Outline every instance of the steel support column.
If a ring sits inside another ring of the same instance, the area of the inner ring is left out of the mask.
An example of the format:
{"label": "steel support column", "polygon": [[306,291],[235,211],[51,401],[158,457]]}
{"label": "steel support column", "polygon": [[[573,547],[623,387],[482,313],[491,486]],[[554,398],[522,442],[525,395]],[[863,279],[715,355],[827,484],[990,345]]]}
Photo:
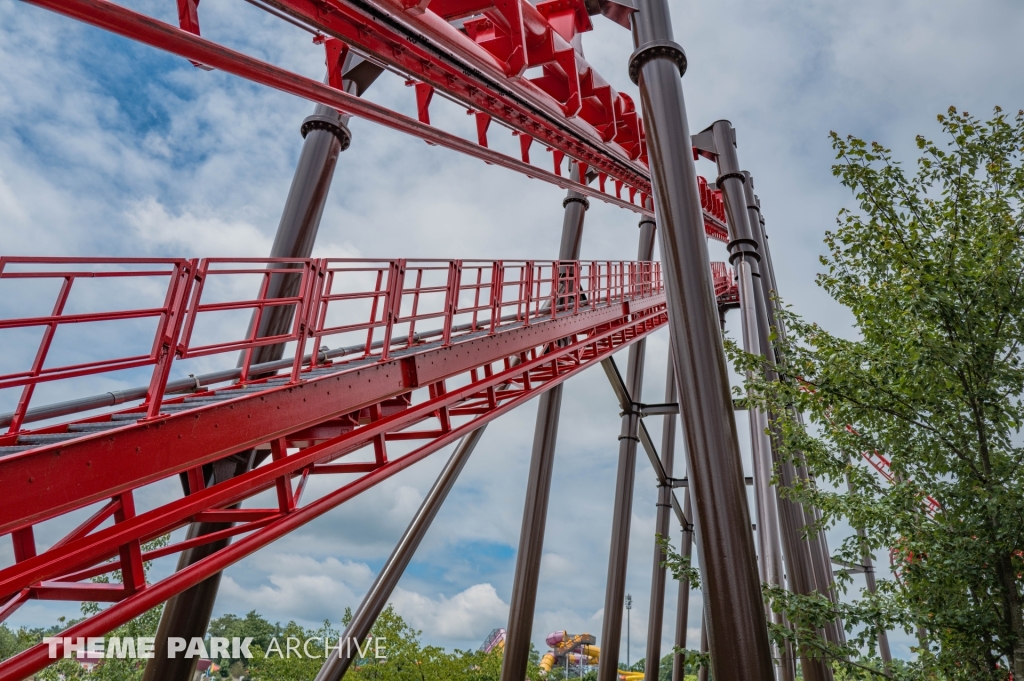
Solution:
{"label": "steel support column", "polygon": [[[544,537],[563,385],[559,385],[541,395],[539,402],[516,566],[512,592],[501,676],[501,681],[523,681],[526,676]],[[563,203],[564,215],[559,254],[559,260],[578,260],[585,212],[589,206],[587,199],[579,193],[570,189]],[[571,178],[582,182],[578,164],[572,163]]]}
{"label": "steel support column", "polygon": [[713,674],[715,678],[767,681],[774,677],[762,601],[726,363],[709,269],[709,258],[702,223],[696,173],[680,76],[686,65],[685,53],[673,40],[668,0],[637,0],[638,11],[632,15],[634,42],[637,48],[630,59],[630,76],[639,86],[647,139],[657,220],[661,230],[661,259],[666,288],[671,342],[688,463],[687,469],[695,515]]}
{"label": "steel support column", "polygon": [[[816,567],[816,556],[810,541],[804,537],[803,530],[809,521],[802,504],[777,494],[780,525],[790,589],[798,594],[809,594],[815,591],[828,594],[820,589],[820,568]],[[764,253],[764,276],[758,277],[764,314],[759,316],[761,345],[766,361],[766,377],[770,380],[778,380],[775,364],[777,359],[775,350],[770,341],[770,334],[773,329],[779,333],[783,333],[777,317],[773,298],[774,288],[771,260],[765,244],[763,226],[759,216],[750,215],[751,206],[756,207],[756,200],[753,194],[753,181],[747,172],[744,177],[743,198],[752,236],[759,251]],[[801,667],[805,679],[828,681],[832,678],[831,669],[822,660],[812,657],[807,649],[800,649]],[[780,457],[773,445],[772,452],[772,462],[777,469],[780,482],[783,487],[792,488],[801,474],[792,461]],[[834,630],[827,632],[829,640],[834,640]]]}
{"label": "steel support column", "polygon": [[[674,645],[675,649],[673,657],[672,681],[685,681],[685,672],[686,656],[682,651],[686,649],[688,625],[690,583],[688,579],[681,579],[678,584],[676,627],[674,635]],[[693,542],[693,519],[689,488],[684,489],[683,512],[687,524],[683,526],[680,551],[681,555],[687,558],[691,557]]]}
{"label": "steel support column", "polygon": [[[628,557],[633,495],[640,415],[634,406],[642,401],[643,374],[645,359],[646,340],[641,340],[629,347],[625,382],[632,408],[622,414],[621,421],[615,495],[612,517],[611,537],[601,637],[601,654],[598,672],[598,681],[617,681],[623,605]],[[652,260],[655,237],[655,223],[646,218],[640,222],[639,262]]]}
{"label": "steel support column", "polygon": [[418,510],[340,638],[338,647],[333,650],[317,675],[315,681],[339,681],[345,674],[355,657],[350,646],[342,646],[341,641],[365,641],[378,617],[386,605],[416,550],[465,465],[485,431],[485,426],[474,431],[462,439],[421,504]]}
{"label": "steel support column", "polygon": [[[701,621],[700,645],[699,651],[702,655],[709,652],[709,643],[706,616],[706,609]],[[702,666],[698,671],[697,675],[698,681],[708,681],[708,666]]]}
{"label": "steel support column", "polygon": [[[764,218],[760,210],[760,203],[754,192],[753,178],[749,178],[746,190],[748,213],[760,250],[763,254],[764,266],[761,281],[764,299],[771,327],[770,331],[775,331],[781,339],[785,339],[785,325],[776,315],[775,297],[777,293],[777,285],[770,251],[768,245]],[[811,541],[811,550],[814,557],[819,588],[822,592],[827,594],[833,602],[837,602],[838,595],[834,588],[834,581],[831,569],[831,561],[826,538],[823,533],[817,533]],[[845,634],[841,622],[837,621],[832,629],[832,641],[838,643],[845,643]],[[806,518],[807,523],[816,523],[820,518],[820,510],[812,508]],[[814,483],[814,478],[807,473],[805,465],[797,469],[799,474]],[[796,413],[797,419],[802,422],[802,414]],[[782,359],[775,356],[774,361]]]}
{"label": "steel support column", "polygon": [[[741,317],[741,332],[743,348],[748,353],[770,358],[772,351],[768,341],[768,320],[760,283],[760,253],[748,217],[745,187],[748,175],[741,171],[737,155],[735,130],[728,121],[718,121],[694,138],[694,146],[715,154],[719,175],[716,184],[722,192],[728,218],[730,260],[737,274]],[[772,443],[768,434],[768,417],[764,410],[754,405],[748,405],[751,452],[757,512],[757,531],[760,548],[760,579],[776,586],[784,586],[777,503],[771,481],[773,465]],[[775,652],[780,679],[789,680],[795,674],[783,650]],[[781,623],[781,615],[772,615],[777,623]]]}
{"label": "steel support column", "polygon": [[[666,569],[663,564],[666,557],[660,545],[656,542],[654,547],[647,641],[645,659],[649,661],[645,668],[644,681],[658,681],[664,611]],[[676,428],[676,414],[670,414],[663,417],[661,452],[662,465],[668,477],[673,477]],[[668,484],[660,483],[658,489],[655,525],[656,538],[668,538],[670,533],[671,496],[672,490]],[[670,356],[667,365],[665,395],[664,402],[668,404],[676,402],[676,389],[674,368]],[[684,495],[684,514],[688,516],[688,488]],[[690,554],[690,548],[682,545],[680,549],[685,556]],[[683,631],[685,636],[685,614],[683,614]],[[685,587],[680,581],[680,595]],[[687,601],[688,607],[688,585],[686,585]],[[687,532],[684,527],[684,543]]]}
{"label": "steel support column", "polygon": [[[319,103],[311,116],[307,117],[300,128],[304,141],[303,146],[272,248],[270,257],[305,258],[311,255],[339,154],[349,146],[350,134],[346,125],[349,117]],[[217,574],[169,600],[165,605],[157,631],[154,655],[144,671],[144,681],[192,681],[197,657],[169,657],[167,653],[168,636],[190,638],[205,636],[217,595],[221,574]],[[345,90],[359,96],[383,70],[350,52],[343,66]],[[207,486],[244,473],[258,463],[257,453],[249,449],[214,465],[206,480]],[[287,333],[292,323],[294,306],[269,307],[261,319],[258,333],[260,337]],[[224,548],[231,540],[225,539],[186,550],[180,555],[176,570],[181,570]],[[300,275],[272,275],[266,298],[290,297],[296,294],[300,280]],[[250,361],[255,364],[277,360],[283,356],[284,344],[256,347]],[[187,537],[192,538],[230,528],[230,523],[201,522],[190,525]]]}

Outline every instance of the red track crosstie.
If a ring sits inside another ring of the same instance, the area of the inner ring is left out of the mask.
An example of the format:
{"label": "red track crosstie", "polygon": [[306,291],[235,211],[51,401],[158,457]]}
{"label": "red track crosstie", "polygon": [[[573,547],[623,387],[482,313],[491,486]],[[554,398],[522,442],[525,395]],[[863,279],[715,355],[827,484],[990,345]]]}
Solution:
{"label": "red track crosstie", "polygon": [[[15,414],[0,417],[12,430],[0,439],[0,480],[6,499],[0,510],[0,532],[12,534],[17,562],[0,571],[0,620],[31,598],[115,603],[67,631],[66,636],[99,635],[215,573],[667,323],[659,264],[639,262],[175,259],[0,258],[0,286],[47,282],[57,298],[40,316],[0,320],[0,330],[35,329],[41,340],[29,369],[0,375],[0,387],[22,391]],[[145,398],[137,407],[28,431],[18,425],[32,419],[31,396],[39,385],[130,370],[151,372]],[[51,346],[69,330],[86,335],[88,325],[137,323],[146,318],[155,327],[148,352],[109,357],[98,347],[89,361],[61,364],[50,360]],[[223,387],[198,388],[181,397],[167,390],[178,365],[219,356],[232,362],[241,354],[241,366],[218,373]],[[231,536],[239,540],[196,564],[152,584],[145,584],[142,562]],[[262,339],[227,322],[233,313],[262,314],[280,306],[293,308],[294,322],[288,334]],[[144,553],[141,544],[195,521],[235,522],[225,530]],[[181,476],[186,495],[140,514],[134,509],[140,487]],[[88,284],[131,281],[121,292],[146,291],[163,303],[138,307],[83,292]],[[209,464],[251,449],[263,462],[248,473],[222,482],[210,478]],[[32,526],[78,512],[83,521],[47,550],[37,549]],[[0,664],[0,679],[22,678],[49,663],[46,647],[38,647]],[[250,366],[254,347],[287,342],[287,355],[277,363]],[[341,476],[328,493],[311,501],[302,495],[310,475]],[[288,299],[264,297],[273,276],[293,277],[296,294]],[[715,268],[716,294],[728,296],[732,274],[723,266]],[[98,584],[89,578],[121,568],[125,584]],[[330,339],[356,340],[351,346],[304,352]],[[248,498],[257,504],[249,509],[237,506]],[[232,294],[257,289],[256,298]]]}
{"label": "red track crosstie", "polygon": [[[328,0],[324,4],[303,0],[274,0],[269,3],[318,33],[317,42],[325,42],[329,82],[325,84],[240,53],[199,36],[197,0],[178,0],[181,29],[104,0],[27,0],[32,3],[219,70],[320,103],[476,158],[650,216],[645,201],[651,194],[643,126],[631,98],[612,89],[577,52],[566,46],[574,34],[591,29],[583,0],[546,0],[535,7],[524,0],[512,0],[501,7],[464,0]],[[416,120],[341,90],[341,66],[349,46],[409,78],[417,99]],[[477,139],[467,140],[430,125],[429,107],[434,91],[442,92],[476,117]],[[722,196],[701,180],[700,197],[707,236],[724,242],[728,240]],[[488,146],[488,130],[495,119],[519,138],[520,159],[495,151]],[[596,175],[597,188],[573,181],[561,171],[566,160],[576,160],[583,175]],[[551,152],[553,172],[531,163],[530,150],[535,139]],[[543,75],[533,79],[520,76],[525,67],[541,67]],[[462,32],[451,24],[471,15]]]}

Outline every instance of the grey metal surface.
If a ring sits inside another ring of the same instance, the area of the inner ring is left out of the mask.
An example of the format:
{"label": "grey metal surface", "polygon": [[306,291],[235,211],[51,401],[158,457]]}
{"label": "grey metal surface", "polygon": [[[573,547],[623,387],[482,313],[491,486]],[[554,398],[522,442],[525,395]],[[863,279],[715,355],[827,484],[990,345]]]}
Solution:
{"label": "grey metal surface", "polygon": [[[500,677],[501,681],[524,681],[528,667],[530,647],[551,482],[563,386],[559,385],[541,395],[539,402],[516,566],[510,601],[510,606],[504,655]],[[559,260],[577,260],[579,256],[586,204],[572,199],[577,198],[578,193],[570,190],[564,205],[563,229],[560,243]],[[579,166],[573,162],[570,173],[571,179],[580,181]]]}
{"label": "grey metal surface", "polygon": [[717,308],[710,277],[710,267],[680,73],[682,49],[674,44],[667,0],[639,0],[632,22],[636,50],[631,60],[637,77],[646,132],[657,218],[660,233],[662,272],[666,287],[672,354],[675,366],[696,529],[714,679],[774,680],[774,673],[764,615],[731,396]]}
{"label": "grey metal surface", "polygon": [[[675,651],[673,656],[672,681],[685,681],[685,654],[679,651],[686,650],[689,607],[689,596],[691,587],[688,579],[679,580],[677,598],[676,627],[674,635],[674,643]],[[682,532],[680,554],[687,558],[691,557],[693,541],[693,533],[692,510],[689,490],[684,490],[683,510],[685,517],[690,521],[683,525]]]}
{"label": "grey metal surface", "polygon": [[[601,654],[598,670],[598,681],[617,681],[625,586],[636,463],[636,454],[641,423],[639,413],[633,405],[641,401],[642,393],[646,338],[629,346],[625,387],[630,399],[630,408],[624,411],[621,420],[615,494],[612,515],[611,537],[601,637]],[[638,261],[652,260],[655,237],[655,224],[648,219],[640,222],[640,242],[638,248]],[[662,466],[665,476],[670,477],[670,472]],[[670,493],[670,487],[660,487]]]}
{"label": "grey metal surface", "polygon": [[[666,578],[666,568],[662,565],[666,557],[660,546],[655,542],[653,554],[652,579],[645,660],[660,661]],[[671,478],[674,473],[674,456],[676,432],[676,415],[669,414],[664,416],[662,432],[661,461],[667,475]],[[669,538],[672,486],[659,482],[655,524],[655,532],[658,537]],[[674,368],[669,357],[666,374],[665,403],[673,403],[676,399],[676,390]],[[659,664],[648,664],[645,668],[645,681],[658,681]],[[680,548],[688,555],[687,548]]]}
{"label": "grey metal surface", "polygon": [[[436,515],[486,429],[486,425],[470,433],[462,439],[421,504],[417,512],[342,634],[340,641],[365,641],[378,617],[386,605],[405,570]],[[338,645],[324,663],[314,681],[340,681],[355,658],[351,645],[346,646]]]}
{"label": "grey metal surface", "polygon": [[[709,646],[708,631],[706,617],[702,617],[701,624],[700,644],[699,653],[704,654],[709,652]],[[703,666],[698,671],[697,677],[699,681],[708,681],[708,672],[709,670],[707,666]]]}

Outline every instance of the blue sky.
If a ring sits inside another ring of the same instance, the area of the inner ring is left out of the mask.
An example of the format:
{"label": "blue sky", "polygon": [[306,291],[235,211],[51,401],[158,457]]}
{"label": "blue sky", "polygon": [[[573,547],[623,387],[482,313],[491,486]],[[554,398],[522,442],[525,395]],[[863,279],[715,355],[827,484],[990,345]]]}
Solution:
{"label": "blue sky", "polygon": [[[31,255],[267,255],[301,144],[298,127],[313,105],[124,41],[15,0],[0,0],[0,253]],[[839,332],[847,332],[849,317],[813,285],[824,233],[849,198],[831,175],[830,129],[880,141],[911,158],[915,133],[936,134],[935,115],[952,104],[981,116],[997,104],[1011,111],[1024,106],[1023,7],[1009,0],[832,3],[732,0],[711,3],[677,0],[673,2],[676,40],[687,50],[689,69],[684,79],[691,129],[697,131],[719,118],[729,118],[737,128],[741,163],[753,173],[770,231],[781,291],[797,311]],[[558,252],[562,191],[354,119],[352,145],[340,161],[314,253],[326,256],[550,259]],[[433,644],[475,648],[506,617],[536,408],[533,402],[491,425],[395,595],[394,604]],[[258,609],[272,619],[314,624],[356,606],[447,456],[440,453],[227,570],[215,614]],[[538,648],[551,629],[600,633],[618,433],[617,406],[601,372],[588,372],[566,385],[534,636]],[[237,0],[203,0],[200,14],[204,35],[311,77],[322,76],[322,53],[307,36]],[[654,477],[642,459],[638,464],[627,589],[633,596],[632,659],[641,657],[646,629],[655,497]],[[636,215],[593,201],[582,246],[586,260],[635,256]],[[606,21],[583,39],[588,58],[617,89],[636,94],[626,75],[630,35]],[[664,386],[665,336],[657,334],[649,343],[645,393],[660,400]],[[375,83],[368,97],[411,115],[415,98],[397,77]],[[11,619],[13,624],[48,625],[73,607],[32,602]],[[472,138],[471,118],[437,99],[431,111],[434,123]],[[173,1],[137,0],[128,6],[168,21],[176,19]],[[690,645],[695,647],[701,598],[691,600]],[[666,650],[675,616],[673,588],[666,604]],[[512,151],[515,140],[492,129],[493,144]],[[894,653],[906,654],[907,637],[894,636]],[[713,245],[713,259],[725,259],[722,247]],[[701,172],[713,179],[715,169],[704,162]]]}

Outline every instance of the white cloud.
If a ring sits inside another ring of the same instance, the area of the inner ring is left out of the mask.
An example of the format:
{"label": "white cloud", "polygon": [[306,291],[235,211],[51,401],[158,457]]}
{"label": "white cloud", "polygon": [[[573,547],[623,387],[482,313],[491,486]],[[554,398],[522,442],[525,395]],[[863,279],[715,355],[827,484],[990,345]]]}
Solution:
{"label": "white cloud", "polygon": [[400,588],[396,589],[391,601],[396,611],[416,629],[431,632],[431,636],[455,639],[482,639],[491,628],[504,625],[509,605],[501,600],[493,586],[488,583],[473,585],[448,599],[442,595],[434,598]]}
{"label": "white cloud", "polygon": [[[302,143],[297,129],[310,104],[108,36],[23,2],[0,1],[0,253],[47,255],[266,255]],[[850,4],[739,0],[673,2],[675,38],[686,48],[690,65],[684,81],[692,130],[728,116],[738,129],[741,161],[757,178],[783,294],[800,310],[838,331],[849,321],[813,284],[822,234],[849,198],[830,175],[829,130],[856,133],[908,150],[916,132],[934,133],[933,115],[952,103],[982,115],[998,102],[1012,109],[1024,88],[1022,14],[1012,1],[985,0],[974,3],[872,0]],[[352,146],[340,159],[315,250],[318,256],[546,258],[557,252],[562,191],[355,119]],[[511,585],[535,416],[535,401],[492,424],[424,541],[401,587],[401,604],[433,644],[482,639],[492,624],[503,620]],[[344,606],[355,606],[426,492],[447,455],[445,450],[226,570],[217,612],[258,609],[275,619],[337,620]],[[590,372],[566,383],[534,642],[559,627],[600,631],[618,431],[617,409],[601,372]],[[204,35],[318,78],[323,55],[304,35],[245,5],[210,1],[201,10]],[[646,626],[655,494],[647,461],[638,464],[627,588],[635,600],[634,642]],[[618,259],[636,254],[636,216],[594,201],[588,215],[582,257]],[[625,74],[630,35],[602,20],[584,42],[589,60],[617,89],[636,95]],[[664,385],[664,333],[649,341],[646,395],[658,400]],[[409,114],[413,95],[398,79],[384,79],[368,95]],[[52,611],[33,603],[15,615],[13,623],[49,627]],[[173,4],[139,0],[131,6],[173,22]],[[440,103],[435,118],[446,125],[470,125],[470,118]],[[669,587],[663,650],[668,650],[674,621],[675,587]],[[700,594],[692,595],[689,646],[699,637]],[[332,481],[316,478],[306,493],[323,494]],[[492,129],[493,145],[510,144],[507,132]],[[649,423],[656,442],[661,423]],[[446,624],[430,613],[445,612]]]}
{"label": "white cloud", "polygon": [[230,575],[224,575],[218,598],[229,600],[238,611],[257,610],[270,619],[296,619],[316,622],[326,618],[338,622],[345,606],[354,607],[359,596],[372,582],[374,574],[366,564],[332,558],[319,561],[309,557],[291,554],[272,554],[260,557],[261,566],[266,570],[265,581],[254,588],[246,588]]}
{"label": "white cloud", "polygon": [[271,240],[266,233],[246,222],[225,220],[215,216],[198,217],[187,211],[177,215],[169,214],[167,208],[154,197],[148,197],[133,204],[126,212],[126,218],[141,242],[156,250],[184,255],[249,257],[266,257],[270,250]]}

